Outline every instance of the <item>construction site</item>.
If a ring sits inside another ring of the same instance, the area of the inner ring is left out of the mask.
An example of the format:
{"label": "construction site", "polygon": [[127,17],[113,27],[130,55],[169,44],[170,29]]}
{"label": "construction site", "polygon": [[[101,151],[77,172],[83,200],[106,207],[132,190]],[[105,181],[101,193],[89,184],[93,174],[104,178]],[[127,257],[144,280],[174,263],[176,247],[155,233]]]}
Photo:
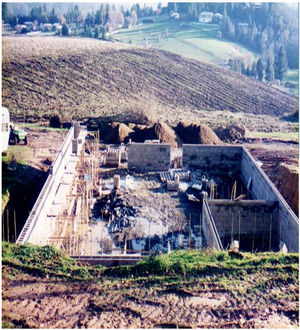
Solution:
{"label": "construction site", "polygon": [[148,140],[141,143],[129,141],[118,145],[104,144],[100,131],[87,131],[86,127],[74,122],[49,170],[49,174],[37,200],[17,240],[18,244],[31,243],[41,245],[50,244],[62,250],[69,255],[81,259],[89,258],[105,260],[108,265],[120,260],[134,261],[150,254],[167,253],[175,249],[200,249],[210,248],[218,250],[233,248],[243,251],[257,252],[268,251],[298,252],[299,232],[299,222],[297,217],[246,148],[242,146],[187,144],[174,148],[170,143],[163,143],[159,140]]}

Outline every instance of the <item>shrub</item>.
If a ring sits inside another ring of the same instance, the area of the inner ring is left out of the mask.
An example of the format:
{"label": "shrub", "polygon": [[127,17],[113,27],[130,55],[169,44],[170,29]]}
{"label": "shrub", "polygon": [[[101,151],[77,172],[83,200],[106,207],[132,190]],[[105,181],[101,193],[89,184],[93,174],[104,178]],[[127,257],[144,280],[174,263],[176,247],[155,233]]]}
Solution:
{"label": "shrub", "polygon": [[59,116],[57,115],[55,115],[51,117],[50,120],[49,126],[55,128],[61,128],[61,121]]}

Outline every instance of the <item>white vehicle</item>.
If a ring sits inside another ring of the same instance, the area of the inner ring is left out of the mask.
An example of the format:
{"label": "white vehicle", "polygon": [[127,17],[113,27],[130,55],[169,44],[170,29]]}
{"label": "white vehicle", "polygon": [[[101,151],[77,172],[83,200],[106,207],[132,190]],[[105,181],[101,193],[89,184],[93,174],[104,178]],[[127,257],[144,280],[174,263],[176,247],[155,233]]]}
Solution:
{"label": "white vehicle", "polygon": [[10,115],[8,109],[4,107],[1,107],[1,111],[2,131],[2,152],[7,151],[9,142],[10,132]]}

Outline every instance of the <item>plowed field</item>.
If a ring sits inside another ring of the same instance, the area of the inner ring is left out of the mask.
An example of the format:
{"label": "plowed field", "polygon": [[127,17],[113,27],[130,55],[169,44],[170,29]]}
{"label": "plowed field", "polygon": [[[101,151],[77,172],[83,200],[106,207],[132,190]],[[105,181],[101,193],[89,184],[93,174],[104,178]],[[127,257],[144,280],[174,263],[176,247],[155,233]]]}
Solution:
{"label": "plowed field", "polygon": [[197,111],[220,111],[241,112],[248,114],[278,116],[295,112],[298,108],[298,99],[273,88],[267,85],[219,67],[190,59],[164,51],[121,44],[115,44],[93,40],[83,39],[8,37],[3,39],[2,83],[3,87],[2,95],[3,105],[9,108],[14,118],[42,117],[47,118],[55,112],[66,118],[82,118],[104,116],[117,116],[128,113],[133,107],[142,110],[151,102],[163,120],[169,121],[176,116],[191,111],[192,117],[197,118]]}

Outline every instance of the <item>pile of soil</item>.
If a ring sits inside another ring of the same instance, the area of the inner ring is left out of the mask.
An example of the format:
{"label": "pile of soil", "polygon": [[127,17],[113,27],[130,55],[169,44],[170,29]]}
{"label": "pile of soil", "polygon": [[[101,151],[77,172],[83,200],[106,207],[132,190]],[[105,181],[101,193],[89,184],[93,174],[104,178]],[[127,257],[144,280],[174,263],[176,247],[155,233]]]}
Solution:
{"label": "pile of soil", "polygon": [[130,134],[132,134],[134,131],[128,127],[128,126],[122,123],[114,123],[116,122],[112,123],[111,128],[112,128],[110,132],[106,137],[104,140],[105,143],[113,144],[117,144],[121,143],[125,141],[126,143],[129,138]]}
{"label": "pile of soil", "polygon": [[135,142],[143,142],[146,140],[159,140],[164,143],[168,143],[174,148],[182,146],[182,141],[181,139],[170,126],[163,122],[159,122],[151,126],[137,125],[133,126],[133,125],[129,126],[134,129],[134,133],[129,137]]}
{"label": "pile of soil", "polygon": [[217,145],[222,143],[218,137],[210,127],[205,124],[197,123],[198,122],[195,123],[191,121],[182,121],[176,126],[175,131],[182,140],[184,143],[197,144],[210,144]]}
{"label": "pile of soil", "polygon": [[251,139],[252,137],[249,130],[243,125],[235,123],[225,128],[219,128],[216,132],[219,138],[223,141],[229,142],[239,140]]}
{"label": "pile of soil", "polygon": [[298,185],[299,179],[299,167],[295,165],[290,165],[282,163],[278,167],[278,173],[277,175],[279,191],[293,210],[298,217],[299,214],[299,189]]}

